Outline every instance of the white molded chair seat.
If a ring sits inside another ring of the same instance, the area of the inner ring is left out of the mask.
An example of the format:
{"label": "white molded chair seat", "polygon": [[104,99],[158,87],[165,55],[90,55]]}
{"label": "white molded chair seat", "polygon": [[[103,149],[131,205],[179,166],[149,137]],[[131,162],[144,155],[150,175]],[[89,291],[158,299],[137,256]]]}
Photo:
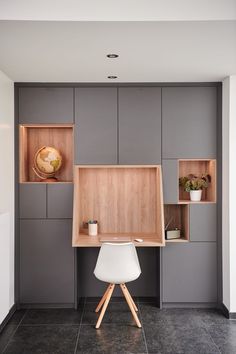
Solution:
{"label": "white molded chair seat", "polygon": [[135,280],[141,275],[141,271],[137,254],[134,244],[130,242],[126,243],[103,243],[100,250],[94,272],[97,279],[109,283],[108,287],[97,307],[95,312],[99,312],[102,307],[102,309],[95,328],[99,328],[111,297],[116,284],[119,284],[138,327],[141,328],[141,324],[136,313],[138,310],[125,284],[127,282]]}
{"label": "white molded chair seat", "polygon": [[130,241],[129,243],[103,243],[100,250],[96,265],[94,272],[96,278],[107,283],[120,284],[136,280],[140,275],[141,271],[137,254],[135,247]]}

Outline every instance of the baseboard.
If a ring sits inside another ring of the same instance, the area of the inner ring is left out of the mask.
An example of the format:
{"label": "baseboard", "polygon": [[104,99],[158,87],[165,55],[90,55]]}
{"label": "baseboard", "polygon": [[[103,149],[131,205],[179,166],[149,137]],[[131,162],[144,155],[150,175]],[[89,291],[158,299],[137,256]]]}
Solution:
{"label": "baseboard", "polygon": [[227,318],[231,320],[236,320],[236,313],[234,312],[229,312],[229,311],[226,306],[222,303],[219,307],[219,308],[225,316]]}
{"label": "baseboard", "polygon": [[16,310],[16,304],[14,304],[9,311],[7,315],[0,325],[0,334],[4,328],[7,324],[15,312]]}
{"label": "baseboard", "polygon": [[20,309],[42,309],[59,308],[74,308],[75,306],[75,304],[73,303],[20,303],[17,308]]}
{"label": "baseboard", "polygon": [[171,303],[163,302],[162,305],[163,308],[206,308],[217,308],[217,304],[215,303],[181,303]]}

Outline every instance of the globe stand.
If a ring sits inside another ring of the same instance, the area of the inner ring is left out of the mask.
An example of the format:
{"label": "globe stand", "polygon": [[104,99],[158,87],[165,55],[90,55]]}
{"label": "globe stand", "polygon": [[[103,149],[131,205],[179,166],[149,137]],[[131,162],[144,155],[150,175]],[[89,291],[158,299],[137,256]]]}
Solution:
{"label": "globe stand", "polygon": [[51,183],[56,182],[58,182],[58,179],[53,175],[55,174],[47,175],[45,173],[45,175],[41,172],[39,173],[35,167],[32,167],[33,170],[36,175],[40,178],[41,182]]}

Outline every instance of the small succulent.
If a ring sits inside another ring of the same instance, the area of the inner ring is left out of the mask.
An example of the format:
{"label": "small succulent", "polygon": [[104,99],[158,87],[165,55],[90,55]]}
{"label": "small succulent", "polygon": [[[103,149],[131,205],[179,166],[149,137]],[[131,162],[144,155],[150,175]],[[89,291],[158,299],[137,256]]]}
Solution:
{"label": "small succulent", "polygon": [[208,187],[208,186],[211,181],[211,176],[208,174],[202,174],[200,177],[192,174],[187,175],[189,176],[181,177],[179,179],[179,185],[184,188],[184,189],[186,192],[190,192],[192,190],[201,190]]}

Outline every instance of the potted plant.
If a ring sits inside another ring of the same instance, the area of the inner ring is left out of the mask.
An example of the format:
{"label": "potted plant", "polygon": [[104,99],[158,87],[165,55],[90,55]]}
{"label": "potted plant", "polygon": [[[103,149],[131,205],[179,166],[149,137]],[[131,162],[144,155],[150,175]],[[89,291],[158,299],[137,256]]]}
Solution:
{"label": "potted plant", "polygon": [[189,176],[181,177],[179,179],[179,185],[184,188],[185,191],[190,193],[190,200],[196,202],[201,201],[202,194],[202,190],[206,188],[208,188],[208,186],[211,181],[211,176],[207,174],[204,174],[200,176],[201,177],[191,174],[187,175]]}

